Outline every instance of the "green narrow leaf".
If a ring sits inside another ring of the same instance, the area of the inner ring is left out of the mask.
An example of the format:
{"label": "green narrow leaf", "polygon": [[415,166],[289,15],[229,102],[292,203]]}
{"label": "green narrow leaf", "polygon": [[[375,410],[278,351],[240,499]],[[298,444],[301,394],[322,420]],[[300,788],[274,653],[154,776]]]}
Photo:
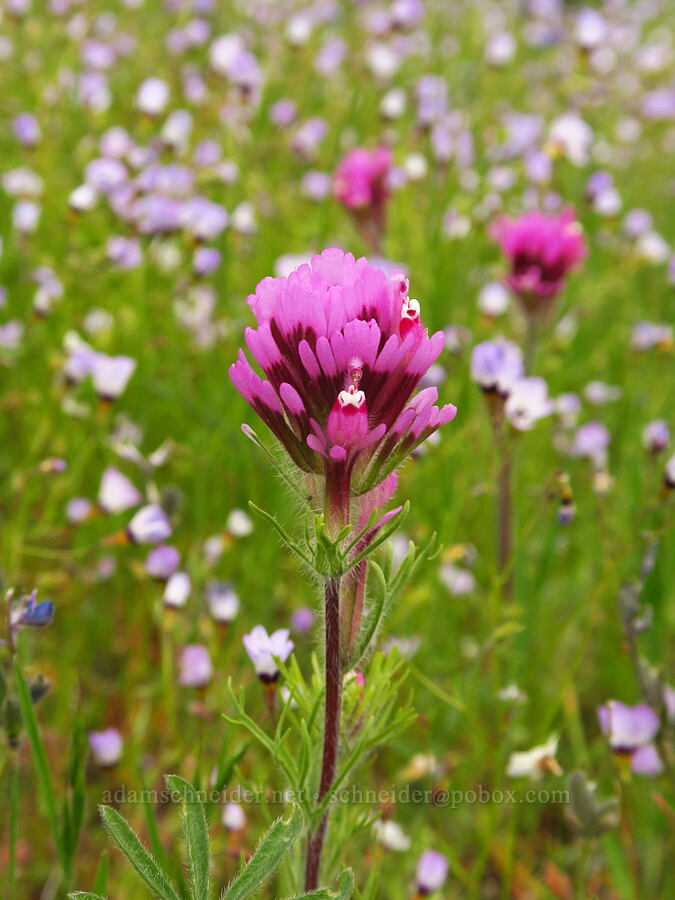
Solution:
{"label": "green narrow leaf", "polygon": [[259,507],[251,501],[249,501],[249,506],[253,512],[270,524],[278,534],[285,545],[308,565],[313,566],[313,562],[296,542],[286,531],[279,521],[273,515]]}
{"label": "green narrow leaf", "polygon": [[41,795],[46,808],[49,826],[59,859],[63,867],[64,860],[57,808],[57,803],[44,746],[41,739],[37,720],[28,689],[18,662],[14,662],[14,668],[19,706],[31,749],[32,756],[36,771]]}
{"label": "green narrow leaf", "polygon": [[78,715],[74,725],[69,750],[68,776],[70,786],[74,787],[77,782],[84,767],[87,745],[81,716]]}
{"label": "green narrow leaf", "polygon": [[313,900],[350,900],[354,887],[354,881],[352,869],[346,869],[340,876],[338,883],[338,891],[336,892],[325,889],[320,889],[304,894],[300,897],[293,898],[293,900],[308,900],[313,897]]}
{"label": "green narrow leaf", "polygon": [[73,847],[73,851],[77,849],[77,844],[84,817],[85,796],[84,776],[78,779],[73,788],[71,807],[71,820]]}
{"label": "green narrow leaf", "polygon": [[104,850],[101,854],[94,880],[92,888],[93,893],[103,895],[107,892],[108,857],[107,851]]}
{"label": "green narrow leaf", "polygon": [[288,820],[277,819],[262,839],[255,853],[247,865],[234,879],[222,895],[221,900],[243,900],[259,888],[275,871],[302,831],[303,825],[303,816],[299,807],[294,806]]}
{"label": "green narrow leaf", "polygon": [[61,825],[61,840],[63,851],[64,861],[70,860],[73,855],[73,830],[70,815],[70,810],[67,796],[64,796],[62,802]]}
{"label": "green narrow leaf", "polygon": [[176,775],[167,775],[166,781],[170,789],[180,795],[182,800],[182,816],[192,884],[192,893],[194,900],[208,900],[210,883],[209,870],[210,848],[207,822],[204,807],[193,786],[182,778]]}
{"label": "green narrow leaf", "polygon": [[242,430],[244,434],[263,454],[267,460],[289,488],[290,487],[303,501],[306,501],[305,494],[279,462],[271,451],[269,450],[250,426],[246,425]]}
{"label": "green narrow leaf", "polygon": [[157,862],[146,849],[128,823],[117,811],[110,807],[100,806],[100,812],[105,828],[110,836],[127,858],[146,884],[156,895],[164,900],[180,900],[168,876],[160,867]]}

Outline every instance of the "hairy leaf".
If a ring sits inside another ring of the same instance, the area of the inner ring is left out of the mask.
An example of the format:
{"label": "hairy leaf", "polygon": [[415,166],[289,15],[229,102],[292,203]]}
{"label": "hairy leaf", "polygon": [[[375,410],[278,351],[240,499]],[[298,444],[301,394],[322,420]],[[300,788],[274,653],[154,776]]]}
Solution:
{"label": "hairy leaf", "polygon": [[182,816],[192,884],[192,892],[194,900],[208,900],[210,882],[209,869],[210,848],[207,822],[204,807],[193,786],[182,778],[176,775],[168,775],[165,780],[172,791],[179,793],[182,799]]}
{"label": "hairy leaf", "polygon": [[105,806],[100,806],[100,813],[106,829],[112,839],[122,851],[146,884],[162,900],[180,900],[168,876],[160,867],[154,858],[143,845],[126,820],[113,808]]}
{"label": "hairy leaf", "polygon": [[235,877],[222,896],[221,900],[243,900],[257,890],[275,871],[302,831],[303,825],[303,816],[299,807],[294,806],[288,820],[279,819],[273,823],[262,839],[254,855],[244,869]]}

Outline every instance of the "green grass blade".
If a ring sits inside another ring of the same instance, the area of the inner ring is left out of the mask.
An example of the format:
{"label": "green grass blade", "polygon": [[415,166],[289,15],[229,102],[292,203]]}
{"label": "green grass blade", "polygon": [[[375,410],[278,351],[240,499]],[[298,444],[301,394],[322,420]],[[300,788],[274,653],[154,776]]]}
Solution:
{"label": "green grass blade", "polygon": [[108,856],[107,851],[102,851],[92,887],[93,893],[103,895],[107,892]]}
{"label": "green grass blade", "polygon": [[208,828],[204,807],[193,786],[184,779],[176,775],[167,775],[166,780],[169,788],[180,795],[182,800],[182,816],[192,884],[192,895],[195,900],[208,900],[210,884],[209,869],[210,852]]}
{"label": "green grass blade", "polygon": [[127,858],[149,888],[162,900],[180,900],[179,896],[173,886],[168,876],[160,867],[157,862],[143,845],[128,823],[117,811],[110,807],[100,806],[100,812],[105,828],[110,836]]}
{"label": "green grass blade", "polygon": [[49,826],[59,859],[63,867],[64,859],[57,807],[57,802],[44,746],[40,735],[38,723],[28,689],[18,662],[14,662],[14,668],[19,704],[25,729],[27,734],[36,771],[41,795],[46,808]]}

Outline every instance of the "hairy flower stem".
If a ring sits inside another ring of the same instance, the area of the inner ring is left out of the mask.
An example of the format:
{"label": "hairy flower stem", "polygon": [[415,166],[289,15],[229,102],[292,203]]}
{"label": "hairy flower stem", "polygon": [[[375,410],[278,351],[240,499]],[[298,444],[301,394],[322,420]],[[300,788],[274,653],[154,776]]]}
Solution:
{"label": "hairy flower stem", "polygon": [[[339,746],[342,691],[342,675],[340,661],[340,629],[339,606],[340,579],[336,577],[328,577],[325,582],[325,719],[323,753],[318,799],[319,804],[328,793],[335,778]],[[314,834],[310,835],[308,842],[305,875],[305,892],[317,889],[323,847],[329,814],[327,810],[324,814]]]}

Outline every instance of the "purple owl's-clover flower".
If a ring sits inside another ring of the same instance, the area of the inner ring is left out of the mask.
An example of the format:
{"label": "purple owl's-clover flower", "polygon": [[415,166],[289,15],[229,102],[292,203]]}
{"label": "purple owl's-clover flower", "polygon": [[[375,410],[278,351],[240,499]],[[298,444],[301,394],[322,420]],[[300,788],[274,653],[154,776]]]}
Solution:
{"label": "purple owl's-clover flower", "polygon": [[349,152],[337,166],[334,177],[334,196],[352,211],[368,210],[373,211],[383,206],[389,195],[386,179],[392,165],[391,151],[385,147],[378,147],[371,151],[361,146]]}
{"label": "purple owl's-clover flower", "polygon": [[[382,145],[372,150],[362,147],[358,147],[349,152],[340,162],[335,171],[333,181],[333,191],[335,198],[347,208],[360,224],[370,223],[376,232],[375,243],[371,242],[376,250],[385,226],[385,206],[390,194],[389,178],[392,168],[392,155],[390,149]],[[368,237],[367,231],[363,237]]]}
{"label": "purple owl's-clover flower", "polygon": [[610,700],[605,705],[598,708],[597,713],[601,730],[608,738],[610,746],[615,753],[629,758],[631,770],[637,774],[658,775],[663,771],[663,764],[653,742],[660,728],[660,720],[655,711],[646,702],[631,706],[615,700]]}
{"label": "purple owl's-clover flower", "polygon": [[537,211],[531,211],[514,220],[503,216],[493,224],[491,232],[509,263],[506,282],[520,300],[526,312],[531,314],[550,303],[563,288],[567,274],[578,266],[586,254],[586,246],[581,227],[574,217],[574,211],[568,208],[556,215],[550,215]]}
{"label": "purple owl's-clover flower", "polygon": [[[324,578],[325,708],[324,741],[318,803],[329,793],[337,769],[343,676],[360,659],[363,611],[366,606],[367,556],[376,538],[382,542],[396,525],[397,509],[377,520],[376,510],[387,504],[396,490],[396,467],[419,445],[457,413],[453,404],[437,407],[438,388],[431,386],[413,394],[440,354],[445,340],[442,332],[429,336],[422,322],[420,303],[408,295],[408,280],[399,270],[389,274],[342,250],[331,248],[290,272],[289,276],[263,279],[248,300],[258,325],[245,331],[247,346],[265,375],[261,379],[242,350],[229,372],[233,383],[275,435],[305,478],[310,504],[323,509],[324,515],[314,517],[314,538],[306,531],[307,556],[291,539],[285,542]],[[260,678],[273,684],[278,672],[274,657],[285,659],[293,647],[285,628],[270,635],[259,625],[244,640]],[[305,892],[317,889],[328,811],[308,839],[305,875]],[[359,529],[350,544],[349,534],[352,525]],[[258,441],[252,430],[245,427],[246,434]]]}
{"label": "purple owl's-clover flower", "polygon": [[[421,319],[419,302],[408,297],[407,280],[398,272],[389,278],[379,269],[338,249],[328,249],[284,278],[265,278],[248,299],[259,327],[246,329],[246,343],[268,380],[260,379],[242,351],[229,373],[235,385],[283,445],[296,465],[310,476],[316,500],[320,499],[316,476],[325,478],[325,508],[330,521],[345,524],[353,488],[359,492],[361,509],[368,518],[372,505],[366,492],[384,483],[387,475],[435,430],[453,419],[457,410],[452,404],[436,407],[437,388],[428,388],[412,396],[417,385],[443,349],[443,332],[428,336]],[[396,484],[387,479],[389,496]]]}

